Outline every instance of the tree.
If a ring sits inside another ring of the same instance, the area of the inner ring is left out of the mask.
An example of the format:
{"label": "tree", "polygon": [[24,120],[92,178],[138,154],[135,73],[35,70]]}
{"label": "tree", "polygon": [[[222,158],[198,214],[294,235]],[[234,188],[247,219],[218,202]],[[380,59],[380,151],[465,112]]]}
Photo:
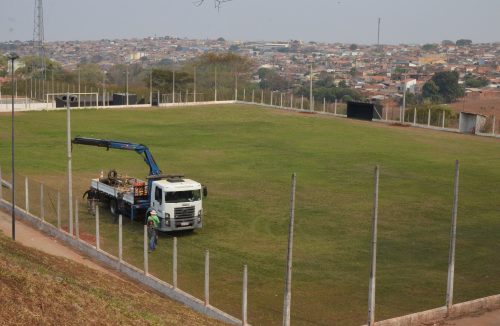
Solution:
{"label": "tree", "polygon": [[351,44],[350,46],[350,50],[353,51],[357,50],[358,48],[357,44]]}
{"label": "tree", "polygon": [[[405,105],[408,106],[414,106],[418,104],[419,100],[417,96],[413,93],[409,91],[406,92],[405,101]],[[398,102],[399,102],[399,106],[403,104],[403,97],[401,97]]]}
{"label": "tree", "polygon": [[[151,78],[153,89],[157,89],[164,93],[169,93],[172,91],[174,74],[172,70],[162,69],[153,69]],[[193,76],[187,72],[179,71],[175,71],[175,88],[176,92],[181,92],[186,90],[193,82]],[[150,83],[150,76],[145,76],[143,80],[146,87],[149,87]]]}
{"label": "tree", "polygon": [[431,81],[426,82],[423,87],[422,90],[422,94],[423,98],[425,98],[430,99],[433,103],[437,103],[442,101],[442,98],[439,92],[439,88],[433,80],[429,80]]}
{"label": "tree", "polygon": [[423,97],[431,99],[431,101],[435,103],[443,101],[446,103],[450,103],[454,101],[459,97],[464,96],[464,90],[458,83],[459,77],[458,72],[454,71],[448,71],[446,72],[438,72],[433,75],[432,79],[424,84],[423,89]]}
{"label": "tree", "polygon": [[480,88],[489,85],[489,80],[483,77],[480,77],[478,78],[469,74],[465,78],[465,85],[466,87],[475,88]]}
{"label": "tree", "polygon": [[437,44],[425,44],[422,46],[422,50],[427,51],[435,50],[437,48]]}
{"label": "tree", "polygon": [[460,39],[456,41],[456,45],[459,46],[468,46],[472,45],[472,41],[469,39]]}

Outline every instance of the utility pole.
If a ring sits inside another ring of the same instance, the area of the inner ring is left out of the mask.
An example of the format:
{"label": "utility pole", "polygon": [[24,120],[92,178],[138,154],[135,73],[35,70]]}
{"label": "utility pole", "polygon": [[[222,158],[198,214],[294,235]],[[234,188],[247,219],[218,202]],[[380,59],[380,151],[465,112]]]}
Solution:
{"label": "utility pole", "polygon": [[33,54],[37,57],[34,64],[33,71],[40,72],[43,80],[47,79],[46,78],[45,54],[44,41],[44,32],[43,9],[43,4],[42,0],[35,0],[34,18],[33,43]]}
{"label": "utility pole", "polygon": [[172,103],[175,103],[175,72],[173,69],[172,74]]}
{"label": "utility pole", "polygon": [[380,30],[381,18],[378,18],[378,27],[377,42],[377,50],[380,51]]}
{"label": "utility pole", "polygon": [[196,102],[196,65],[194,68],[194,86],[193,84],[194,88],[193,101]]}
{"label": "utility pole", "polygon": [[129,92],[128,88],[129,84],[128,86],[129,70],[127,65],[126,72],[126,106],[129,106]]}
{"label": "utility pole", "polygon": [[150,106],[152,106],[152,96],[153,92],[152,87],[152,78],[153,70],[151,70],[150,77],[150,86],[149,84],[150,92]]}
{"label": "utility pole", "polygon": [[309,109],[312,111],[314,107],[313,88],[313,66],[311,63],[310,68],[310,102]]}
{"label": "utility pole", "polygon": [[406,103],[406,84],[407,86],[406,79],[406,74],[404,74],[403,87],[403,96],[402,111],[400,115],[400,122],[404,122],[404,118]]}

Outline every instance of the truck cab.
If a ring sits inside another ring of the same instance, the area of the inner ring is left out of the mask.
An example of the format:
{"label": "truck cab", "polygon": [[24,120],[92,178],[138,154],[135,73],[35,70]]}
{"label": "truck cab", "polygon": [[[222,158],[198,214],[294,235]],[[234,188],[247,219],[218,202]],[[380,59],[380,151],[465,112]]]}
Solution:
{"label": "truck cab", "polygon": [[151,202],[147,214],[153,209],[157,211],[157,214],[160,220],[159,231],[191,230],[201,228],[203,220],[202,197],[206,195],[206,189],[199,183],[190,179],[186,179],[182,177],[171,177],[166,179],[156,180],[152,182],[150,191],[150,198]]}

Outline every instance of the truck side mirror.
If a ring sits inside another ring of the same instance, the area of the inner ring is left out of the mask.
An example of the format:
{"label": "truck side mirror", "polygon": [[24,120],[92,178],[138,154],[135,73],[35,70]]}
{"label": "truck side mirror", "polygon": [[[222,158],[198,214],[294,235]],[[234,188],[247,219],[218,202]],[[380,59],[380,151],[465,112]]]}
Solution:
{"label": "truck side mirror", "polygon": [[204,186],[202,186],[203,192],[203,197],[207,197],[208,193],[208,189],[207,186],[202,185]]}

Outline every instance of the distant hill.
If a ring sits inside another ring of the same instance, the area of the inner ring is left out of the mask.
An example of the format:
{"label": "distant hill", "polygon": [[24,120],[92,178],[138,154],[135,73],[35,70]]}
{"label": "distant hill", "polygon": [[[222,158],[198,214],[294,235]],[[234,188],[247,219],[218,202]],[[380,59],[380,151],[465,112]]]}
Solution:
{"label": "distant hill", "polygon": [[39,251],[27,248],[12,241],[0,233],[0,296],[2,300],[0,307],[0,320],[2,325],[224,325],[222,323],[197,314],[181,304],[171,301],[130,282],[102,273],[66,259],[45,254]]}

